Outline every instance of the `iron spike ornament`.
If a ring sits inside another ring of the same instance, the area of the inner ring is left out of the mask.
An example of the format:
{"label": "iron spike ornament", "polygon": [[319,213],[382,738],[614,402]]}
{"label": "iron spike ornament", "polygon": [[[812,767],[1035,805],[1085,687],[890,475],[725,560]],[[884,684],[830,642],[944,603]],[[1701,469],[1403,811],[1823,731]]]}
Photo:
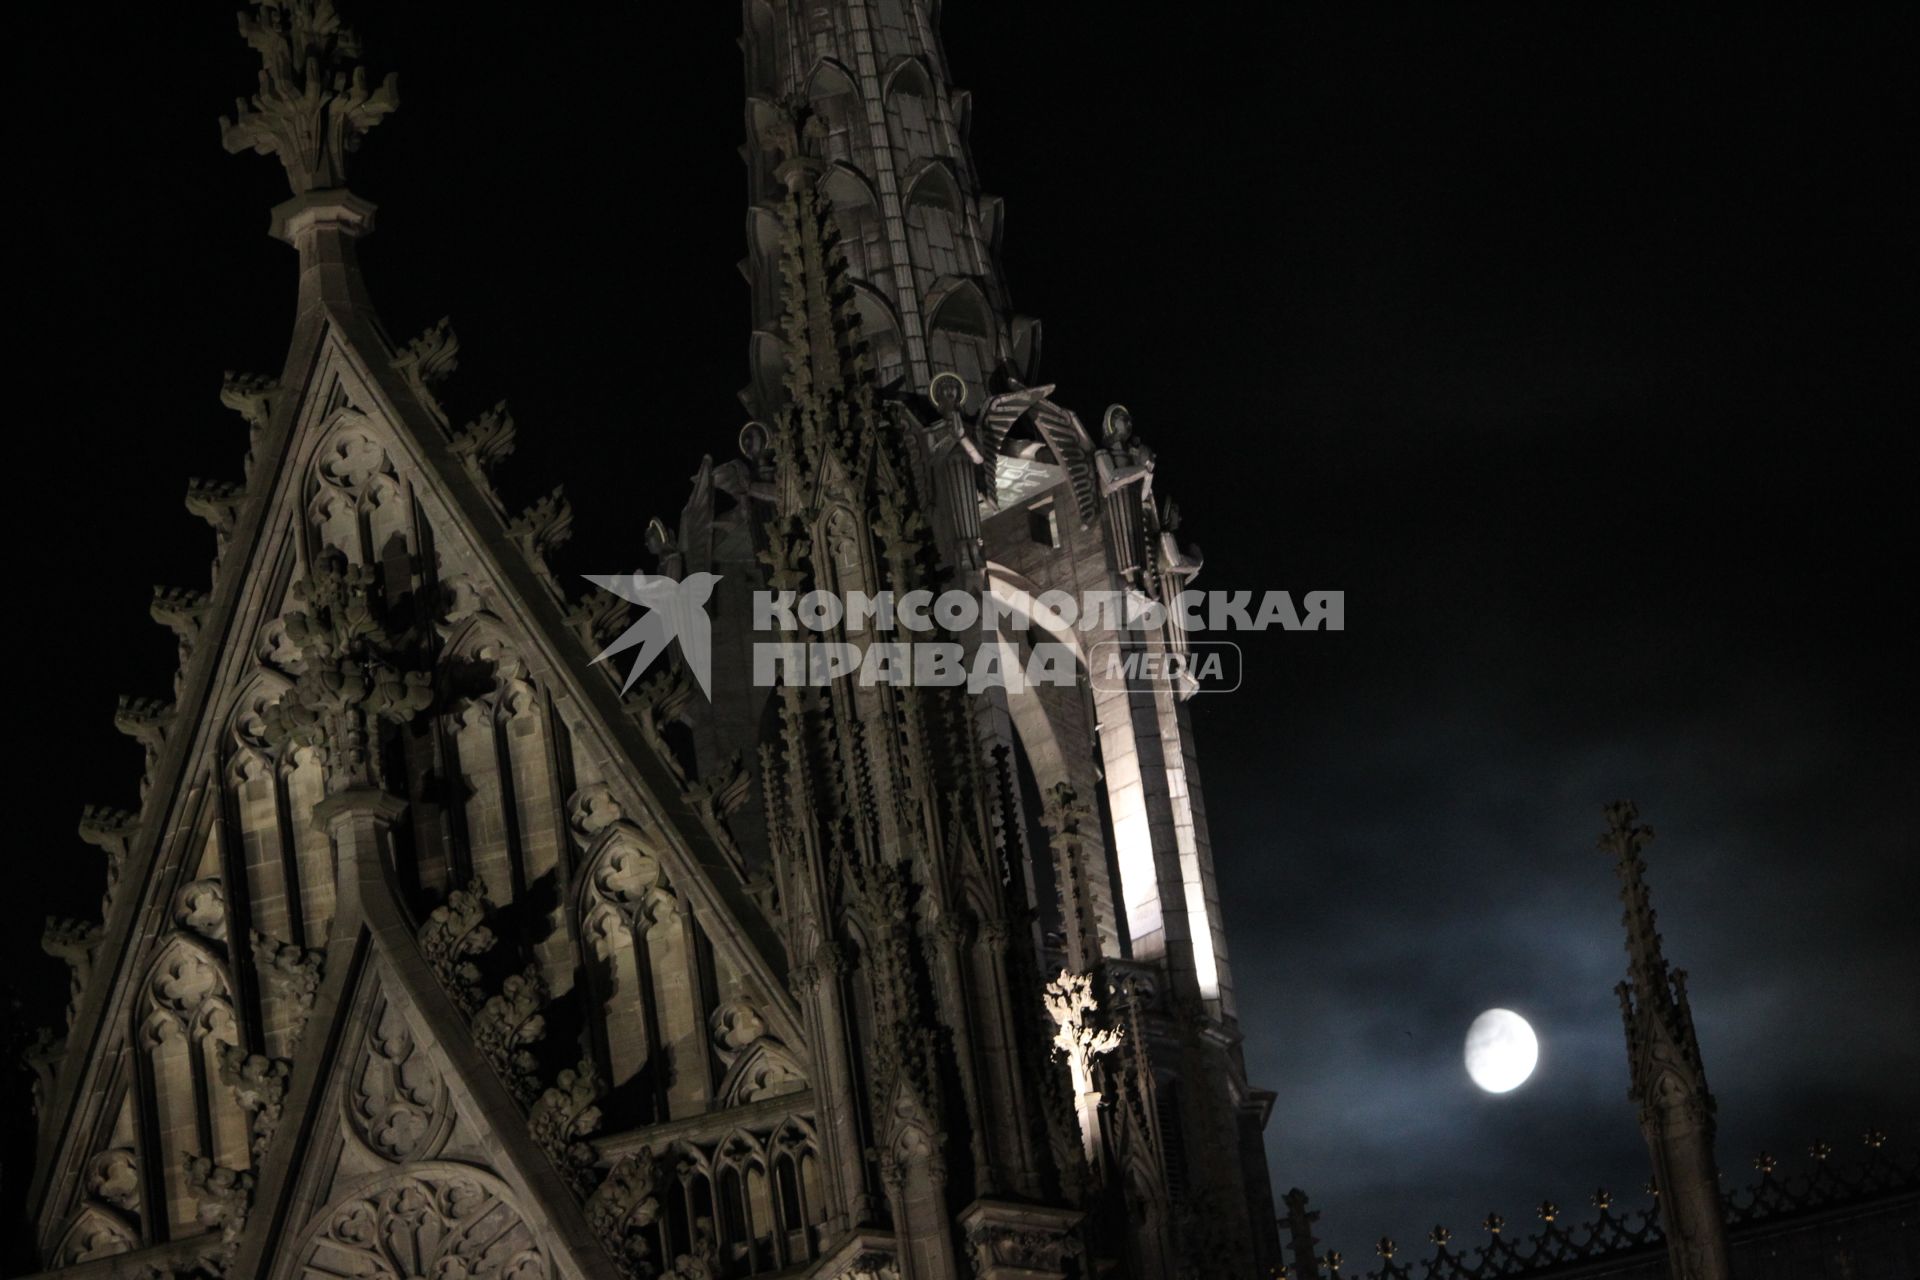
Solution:
{"label": "iron spike ornament", "polygon": [[347,157],[358,148],[365,134],[399,106],[397,75],[389,72],[376,88],[370,86],[357,35],[343,23],[331,0],[264,0],[238,16],[239,34],[261,59],[258,88],[252,97],[237,99],[234,117],[221,117],[222,144],[230,154],[247,150],[279,157],[294,196],[347,186]]}

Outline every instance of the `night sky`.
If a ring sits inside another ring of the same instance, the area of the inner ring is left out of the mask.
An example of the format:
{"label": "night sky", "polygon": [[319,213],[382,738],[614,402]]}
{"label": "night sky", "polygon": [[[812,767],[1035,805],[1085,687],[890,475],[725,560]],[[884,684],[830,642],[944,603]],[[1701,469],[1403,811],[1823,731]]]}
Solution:
{"label": "night sky", "polygon": [[[1470,1244],[1488,1208],[1526,1225],[1542,1197],[1580,1208],[1601,1183],[1635,1204],[1645,1177],[1612,987],[1625,968],[1612,869],[1594,847],[1605,801],[1631,795],[1659,834],[1648,860],[1670,959],[1689,970],[1730,1185],[1762,1147],[1796,1159],[1816,1136],[1850,1153],[1869,1124],[1910,1148],[1920,1134],[1920,965],[1915,916],[1914,468],[1913,33],[1896,11],[1686,14],[1585,6],[947,5],[955,82],[973,91],[977,165],[1009,210],[1005,265],[1017,306],[1045,320],[1044,376],[1085,420],[1125,401],[1207,560],[1200,587],[1346,591],[1347,631],[1251,637],[1244,688],[1195,704],[1202,766],[1252,1078],[1279,1093],[1268,1141],[1276,1187],[1304,1186],[1324,1213],[1321,1236],[1359,1261],[1383,1231],[1411,1246],[1438,1220]],[[223,154],[214,121],[253,76],[226,3],[15,12],[16,102],[40,104],[11,155],[14,213],[15,481],[38,499],[15,518],[16,873],[5,894],[6,973],[30,1024],[59,1021],[66,975],[37,949],[41,917],[97,913],[102,860],[72,834],[82,802],[133,804],[140,754],[109,725],[116,694],[168,691],[173,642],[145,613],[153,584],[204,586],[212,534],[180,506],[188,476],[238,478],[247,429],[216,402],[223,368],[278,370],[290,323],[293,255],[264,232],[284,180],[272,159]],[[522,434],[500,481],[515,508],[564,480],[577,512],[563,571],[608,573],[638,561],[647,516],[675,518],[700,453],[732,450],[748,335],[736,5],[352,7],[377,71],[400,70],[403,109],[370,137],[355,186],[382,206],[364,264],[396,337],[451,313],[463,344],[449,398],[456,421],[509,396]],[[1531,1018],[1544,1043],[1536,1078],[1503,1098],[1476,1092],[1459,1062],[1467,1023],[1495,1004]]]}

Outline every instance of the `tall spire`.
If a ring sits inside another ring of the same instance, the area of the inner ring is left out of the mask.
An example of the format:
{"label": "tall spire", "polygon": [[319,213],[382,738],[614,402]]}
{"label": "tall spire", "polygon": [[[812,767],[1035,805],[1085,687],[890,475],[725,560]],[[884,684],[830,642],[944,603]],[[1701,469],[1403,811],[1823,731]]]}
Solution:
{"label": "tall spire", "polygon": [[1655,924],[1642,853],[1654,831],[1638,821],[1637,808],[1628,800],[1606,807],[1608,827],[1598,846],[1614,859],[1621,886],[1630,976],[1616,987],[1625,1026],[1630,1073],[1629,1097],[1638,1107],[1641,1129],[1648,1144],[1667,1242],[1672,1280],[1727,1280],[1730,1276],[1725,1226],[1713,1149],[1715,1104],[1708,1086],[1688,1000],[1685,971],[1669,969]]}
{"label": "tall spire", "polygon": [[1007,377],[1030,382],[1038,354],[1039,322],[1011,314],[996,254],[1002,210],[997,198],[981,194],[965,140],[968,97],[950,86],[929,0],[905,0],[893,5],[746,0],[744,40],[747,97],[745,158],[749,173],[748,255],[741,265],[751,287],[755,331],[750,350],[753,380],[741,396],[756,418],[771,419],[782,402],[780,218],[791,173],[785,169],[793,111],[803,106],[815,121],[818,165],[808,176],[843,230],[852,287],[880,384],[925,393],[942,371],[961,376],[978,404]]}

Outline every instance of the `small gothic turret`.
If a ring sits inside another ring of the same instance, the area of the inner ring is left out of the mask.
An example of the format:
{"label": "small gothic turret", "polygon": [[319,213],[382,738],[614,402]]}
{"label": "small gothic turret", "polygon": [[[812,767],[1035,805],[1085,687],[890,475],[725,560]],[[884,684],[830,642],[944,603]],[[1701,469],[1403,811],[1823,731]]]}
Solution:
{"label": "small gothic turret", "polygon": [[1641,852],[1653,837],[1652,829],[1638,822],[1636,806],[1623,800],[1606,808],[1608,827],[1598,846],[1615,859],[1620,879],[1630,976],[1616,988],[1623,1012],[1631,1077],[1629,1096],[1638,1108],[1641,1128],[1648,1145],[1667,1242],[1671,1280],[1726,1280],[1730,1276],[1725,1228],[1714,1156],[1714,1101],[1708,1087],[1687,996],[1685,971],[1668,969],[1657,930]]}

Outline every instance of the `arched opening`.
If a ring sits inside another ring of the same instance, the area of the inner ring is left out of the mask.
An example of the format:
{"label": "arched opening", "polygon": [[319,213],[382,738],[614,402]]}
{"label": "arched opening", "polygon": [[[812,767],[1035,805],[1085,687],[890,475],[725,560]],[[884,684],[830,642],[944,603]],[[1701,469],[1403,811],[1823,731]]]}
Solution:
{"label": "arched opening", "polygon": [[973,388],[985,388],[995,365],[995,322],[991,308],[977,284],[969,280],[952,281],[943,289],[936,287],[931,296],[929,346],[929,356],[935,370],[952,370]]}
{"label": "arched opening", "polygon": [[895,146],[909,158],[925,157],[936,153],[935,132],[937,117],[932,79],[919,59],[909,58],[898,63],[890,74],[886,84],[886,99],[889,124]]}
{"label": "arched opening", "polygon": [[[757,206],[748,209],[746,235],[748,247],[747,271],[752,297],[752,314],[760,325],[774,324],[783,313],[780,261],[783,234],[779,219],[771,210]],[[779,365],[776,361],[776,386]]]}
{"label": "arched opening", "polygon": [[738,1171],[730,1166],[721,1170],[716,1188],[721,1225],[721,1242],[730,1252],[734,1247],[747,1245],[750,1238],[749,1222],[742,1181]]}
{"label": "arched opening", "polygon": [[823,60],[815,68],[809,79],[807,97],[812,109],[826,128],[825,158],[831,161],[843,161],[859,167],[866,148],[860,145],[858,130],[863,115],[854,81],[844,68],[829,60]]}
{"label": "arched opening", "polygon": [[773,10],[764,0],[750,0],[745,17],[745,37],[744,44],[746,89],[749,95],[772,94],[776,87],[779,45]]}
{"label": "arched opening", "polygon": [[854,285],[854,297],[861,324],[861,336],[880,384],[884,386],[903,376],[905,367],[904,349],[899,324],[886,300],[867,284],[857,281]]}
{"label": "arched opening", "polygon": [[[799,1173],[791,1153],[782,1153],[774,1160],[776,1208],[780,1230],[789,1237],[805,1228],[806,1222]],[[790,1239],[788,1245],[790,1254],[794,1252],[794,1242]]]}
{"label": "arched opening", "polygon": [[201,945],[178,937],[159,955],[146,977],[132,1040],[137,1047],[137,1072],[143,1140],[138,1144],[149,1160],[147,1184],[158,1191],[154,1217],[170,1236],[198,1230],[198,1197],[188,1181],[186,1166],[189,1157],[200,1157],[232,1169],[247,1169],[251,1163],[248,1121],[230,1087],[219,1077],[222,1049],[239,1041],[231,1003],[231,985],[221,962]]}
{"label": "arched opening", "polygon": [[961,189],[950,168],[943,161],[929,160],[915,173],[907,188],[904,213],[910,257],[914,268],[917,286],[924,294],[932,289],[937,280],[971,273],[976,265],[965,249],[965,208]]}
{"label": "arched opening", "polygon": [[911,181],[907,193],[907,205],[941,209],[955,215],[962,213],[964,207],[961,189],[951,170],[945,162],[934,161],[922,166]]}
{"label": "arched opening", "polygon": [[850,274],[857,278],[866,278],[885,268],[886,254],[884,246],[885,230],[873,190],[862,176],[846,164],[833,164],[820,178],[818,190],[831,207]]}

